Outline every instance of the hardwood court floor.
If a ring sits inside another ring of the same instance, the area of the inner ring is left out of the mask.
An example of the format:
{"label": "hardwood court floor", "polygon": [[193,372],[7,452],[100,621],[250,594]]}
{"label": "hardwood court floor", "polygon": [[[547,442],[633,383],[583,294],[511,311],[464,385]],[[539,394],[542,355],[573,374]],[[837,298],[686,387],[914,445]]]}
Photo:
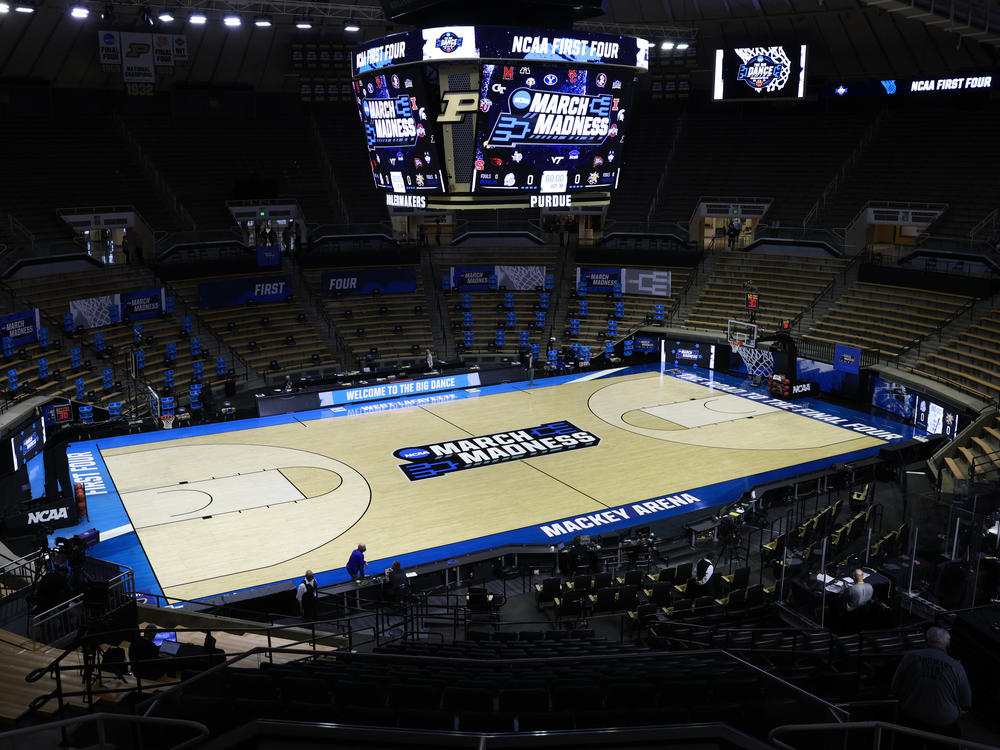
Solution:
{"label": "hardwood court floor", "polygon": [[[881,445],[884,441],[742,397],[658,373],[643,373],[523,390],[393,411],[312,420],[105,449],[103,456],[133,526],[165,595],[193,599],[298,577],[308,568],[321,572],[343,567],[354,546],[365,541],[373,571],[408,553],[612,507]],[[598,446],[474,468],[413,482],[402,472],[395,450],[517,430],[563,420],[601,438]]]}

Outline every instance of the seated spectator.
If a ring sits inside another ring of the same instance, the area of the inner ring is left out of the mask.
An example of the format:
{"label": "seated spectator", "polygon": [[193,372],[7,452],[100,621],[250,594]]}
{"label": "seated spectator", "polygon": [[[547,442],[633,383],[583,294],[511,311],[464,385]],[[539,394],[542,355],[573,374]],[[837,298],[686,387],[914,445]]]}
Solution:
{"label": "seated spectator", "polygon": [[860,569],[856,569],[853,574],[854,582],[846,585],[844,590],[841,594],[841,599],[845,612],[850,613],[856,612],[870,603],[873,598],[873,589],[871,585],[865,582],[864,572]]}
{"label": "seated spectator", "polygon": [[159,647],[153,642],[158,631],[154,625],[147,625],[140,636],[133,638],[128,652],[133,674],[143,679],[159,679],[164,673],[163,666],[156,663],[159,658]]}

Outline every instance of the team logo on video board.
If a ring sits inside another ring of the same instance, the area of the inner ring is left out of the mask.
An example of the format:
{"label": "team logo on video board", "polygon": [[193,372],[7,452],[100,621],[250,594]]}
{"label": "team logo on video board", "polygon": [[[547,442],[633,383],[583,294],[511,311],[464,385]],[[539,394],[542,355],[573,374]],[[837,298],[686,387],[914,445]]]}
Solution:
{"label": "team logo on video board", "polygon": [[435,43],[436,48],[447,54],[451,53],[462,46],[463,38],[449,31],[439,36]]}
{"label": "team logo on video board", "polygon": [[739,49],[734,50],[743,62],[738,69],[737,80],[744,82],[757,93],[764,91],[773,92],[781,90],[789,80],[791,63],[783,47],[772,47],[764,49],[759,47],[755,50]]}
{"label": "team logo on video board", "polygon": [[566,451],[598,446],[601,439],[592,433],[581,429],[567,421],[559,421],[519,430],[466,438],[448,442],[403,448],[393,452],[395,457],[408,462],[399,467],[411,482],[441,476],[458,471],[511,461],[538,457]]}

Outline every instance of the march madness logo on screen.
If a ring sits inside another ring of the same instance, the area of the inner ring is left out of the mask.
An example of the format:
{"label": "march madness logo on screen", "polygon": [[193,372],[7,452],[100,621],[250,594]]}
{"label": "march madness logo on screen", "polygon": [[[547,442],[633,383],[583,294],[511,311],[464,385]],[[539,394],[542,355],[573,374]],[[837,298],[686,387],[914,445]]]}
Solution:
{"label": "march madness logo on screen", "polygon": [[466,438],[448,442],[403,448],[394,452],[394,456],[410,463],[399,466],[410,481],[414,481],[441,476],[454,472],[499,463],[548,455],[561,452],[597,446],[601,443],[599,437],[566,421],[559,421],[519,430]]}

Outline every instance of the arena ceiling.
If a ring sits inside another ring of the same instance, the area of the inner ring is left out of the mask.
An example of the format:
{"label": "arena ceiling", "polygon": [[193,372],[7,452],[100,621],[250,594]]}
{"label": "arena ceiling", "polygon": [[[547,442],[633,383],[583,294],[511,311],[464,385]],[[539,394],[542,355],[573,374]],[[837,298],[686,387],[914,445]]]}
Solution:
{"label": "arena ceiling", "polygon": [[[810,80],[821,82],[896,77],[983,73],[995,68],[1000,60],[1000,13],[994,0],[608,0],[603,13],[575,22],[575,29],[643,35],[658,47],[664,41],[688,41],[694,53],[688,56],[698,70],[708,71],[714,48],[751,44],[806,43],[810,44]],[[11,12],[0,14],[0,79],[41,79],[58,86],[102,86],[100,72],[94,69],[97,30],[103,29],[186,34],[193,54],[202,49],[215,58],[177,76],[176,82],[241,83],[265,91],[286,88],[288,49],[293,41],[334,41],[349,45],[407,28],[387,19],[383,4],[375,0],[355,2],[307,2],[300,0],[28,0],[0,0]],[[243,14],[245,21],[240,29],[223,28],[222,14],[233,11]],[[195,8],[208,16],[208,24],[195,27],[187,20]],[[78,3],[91,11],[88,19],[71,18],[69,10]],[[156,17],[169,7],[177,19],[167,25]],[[262,14],[274,23],[268,28],[254,27],[253,20]],[[13,11],[20,3],[35,6],[31,15]],[[295,23],[308,18],[312,29],[298,30]],[[490,5],[503,11],[519,0]],[[424,0],[385,0],[424,6]],[[237,69],[228,64],[234,59],[243,60]],[[537,8],[547,0],[537,0],[528,6]],[[348,24],[359,27],[355,32],[344,31]]]}

